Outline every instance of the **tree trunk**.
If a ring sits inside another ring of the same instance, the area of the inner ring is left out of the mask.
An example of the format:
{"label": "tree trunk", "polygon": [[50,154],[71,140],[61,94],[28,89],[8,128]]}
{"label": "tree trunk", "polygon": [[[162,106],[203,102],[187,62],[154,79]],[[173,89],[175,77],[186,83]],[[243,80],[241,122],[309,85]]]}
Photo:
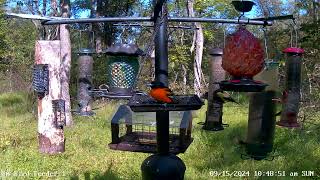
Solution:
{"label": "tree trunk", "polygon": [[57,117],[55,115],[53,111],[52,100],[56,100],[61,98],[61,89],[60,76],[61,72],[60,45],[60,41],[37,41],[35,48],[35,64],[48,64],[49,72],[49,93],[42,98],[38,98],[38,130],[39,150],[41,153],[45,153],[52,154],[61,153],[65,151],[65,144],[64,133],[63,128],[57,128],[55,121]]}
{"label": "tree trunk", "polygon": [[[66,122],[66,126],[72,126],[73,123],[71,111],[71,107],[69,89],[70,76],[71,62],[71,46],[70,33],[68,27],[69,26],[65,24],[61,24],[60,27],[60,31],[61,49],[62,67],[61,74],[62,98],[65,102]],[[70,1],[66,0],[62,5],[62,17],[66,17],[65,18],[69,17],[70,11]]]}
{"label": "tree trunk", "polygon": [[[191,54],[195,48],[194,59],[194,87],[195,95],[196,93],[199,97],[201,95],[201,91],[202,85],[201,87],[202,75],[202,68],[201,70],[202,59],[203,53],[204,39],[203,31],[201,23],[197,23],[199,22],[195,23],[196,28],[193,41],[193,45],[191,48]],[[188,0],[187,2],[188,16],[191,17],[195,17],[194,7],[194,0]]]}

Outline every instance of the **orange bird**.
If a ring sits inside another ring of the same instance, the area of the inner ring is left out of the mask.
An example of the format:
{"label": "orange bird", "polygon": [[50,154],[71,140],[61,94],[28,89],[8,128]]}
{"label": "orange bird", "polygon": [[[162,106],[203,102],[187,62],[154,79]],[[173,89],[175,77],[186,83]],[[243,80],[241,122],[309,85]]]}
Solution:
{"label": "orange bird", "polygon": [[149,93],[150,96],[159,102],[164,103],[173,103],[173,100],[169,97],[167,96],[173,95],[172,91],[161,82],[153,81],[150,85],[151,89]]}

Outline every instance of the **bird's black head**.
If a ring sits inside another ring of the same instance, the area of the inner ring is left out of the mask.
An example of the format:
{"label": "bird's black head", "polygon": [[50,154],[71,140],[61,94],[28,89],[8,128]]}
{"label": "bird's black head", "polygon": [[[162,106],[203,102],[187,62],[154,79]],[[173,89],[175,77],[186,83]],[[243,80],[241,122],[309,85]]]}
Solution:
{"label": "bird's black head", "polygon": [[153,81],[152,83],[151,81],[150,87],[153,88],[165,88],[168,87],[164,85],[164,83],[157,81]]}

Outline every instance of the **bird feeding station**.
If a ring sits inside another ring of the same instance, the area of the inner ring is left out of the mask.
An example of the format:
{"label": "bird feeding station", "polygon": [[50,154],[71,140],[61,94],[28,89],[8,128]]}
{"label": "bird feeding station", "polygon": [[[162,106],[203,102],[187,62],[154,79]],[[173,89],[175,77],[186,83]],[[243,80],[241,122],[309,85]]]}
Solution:
{"label": "bird feeding station", "polygon": [[78,42],[79,46],[78,51],[78,90],[77,92],[78,110],[74,113],[81,116],[90,116],[94,115],[94,112],[93,112],[90,104],[91,98],[90,90],[92,89],[92,82],[93,60],[93,54],[95,53],[94,32],[90,30],[92,26],[88,25],[83,29],[79,30],[79,37]]}
{"label": "bird feeding station", "polygon": [[107,70],[107,79],[108,93],[121,96],[131,96],[134,92],[134,88],[139,70],[140,65],[139,64],[139,57],[143,55],[143,51],[135,44],[115,44],[108,48],[105,53],[108,55]]}
{"label": "bird feeding station", "polygon": [[[156,120],[155,122],[156,112],[133,112],[128,105],[121,105],[118,111],[114,115],[111,121],[112,137],[112,141],[109,145],[110,149],[134,152],[157,153],[157,147]],[[191,143],[193,139],[191,138],[192,122],[192,115],[190,111],[177,111],[175,112],[170,112],[169,115],[170,119],[169,132],[170,132],[169,137],[170,145],[169,149],[170,153],[176,154],[185,152],[188,147]]]}
{"label": "bird feeding station", "polygon": [[283,99],[283,106],[281,115],[280,120],[277,124],[279,126],[290,128],[297,128],[301,127],[297,120],[298,115],[299,111],[300,96],[301,80],[301,73],[302,55],[304,54],[304,50],[300,48],[292,47],[288,48],[287,48],[283,51],[286,55],[287,60],[286,63],[286,85],[285,90],[283,94],[282,101]]}
{"label": "bird feeding station", "polygon": [[245,150],[241,155],[244,158],[252,158],[256,160],[260,160],[268,158],[270,153],[273,151],[273,143],[275,130],[276,116],[276,103],[274,100],[276,99],[276,95],[279,90],[278,75],[279,77],[279,63],[272,61],[266,61],[264,70],[255,76],[254,79],[265,83],[269,84],[264,91],[260,92],[256,92],[250,93],[249,111],[249,115],[247,132],[247,136],[246,140],[244,144]]}
{"label": "bird feeding station", "polygon": [[[168,22],[195,22],[218,23],[250,24],[255,25],[272,25],[271,21],[264,19],[260,20],[246,19],[247,20],[239,19],[216,19],[208,18],[186,17],[168,17],[166,0],[157,0],[154,4],[154,12],[153,17],[106,17],[98,18],[76,19],[62,19],[56,20],[48,19],[41,24],[45,25],[79,23],[116,22],[147,22],[145,21],[154,22],[155,30],[155,81],[163,83],[166,86],[168,86],[168,35],[167,30],[168,26]],[[170,109],[164,109],[159,109],[156,113],[157,150],[157,154],[150,156],[143,162],[141,167],[142,175],[142,179],[184,179],[184,173],[186,169],[185,165],[181,159],[170,153],[169,149],[169,121],[170,118],[169,113]],[[162,102],[161,107],[165,106]]]}

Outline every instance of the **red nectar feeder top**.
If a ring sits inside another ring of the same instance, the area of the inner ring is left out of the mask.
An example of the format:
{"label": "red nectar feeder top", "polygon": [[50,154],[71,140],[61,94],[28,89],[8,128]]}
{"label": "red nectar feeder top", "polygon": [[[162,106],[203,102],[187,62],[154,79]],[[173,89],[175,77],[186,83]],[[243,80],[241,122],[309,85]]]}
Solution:
{"label": "red nectar feeder top", "polygon": [[295,47],[290,47],[283,50],[284,53],[288,53],[299,54],[304,54],[305,53],[304,49],[299,48]]}
{"label": "red nectar feeder top", "polygon": [[234,77],[242,77],[251,78],[262,70],[264,66],[264,50],[261,45],[258,39],[244,27],[240,26],[236,32],[232,34],[227,37],[223,55],[222,67]]}

